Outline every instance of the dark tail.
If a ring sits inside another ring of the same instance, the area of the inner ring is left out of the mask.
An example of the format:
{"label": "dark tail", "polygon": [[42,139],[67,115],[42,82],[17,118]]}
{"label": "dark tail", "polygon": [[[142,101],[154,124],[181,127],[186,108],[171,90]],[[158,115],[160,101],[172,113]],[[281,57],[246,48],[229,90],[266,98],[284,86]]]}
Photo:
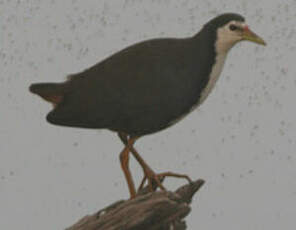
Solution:
{"label": "dark tail", "polygon": [[64,96],[65,92],[65,88],[64,84],[60,83],[39,83],[35,84],[32,84],[29,88],[30,92],[31,92],[34,94],[36,94],[43,98],[43,99],[52,103],[56,105],[60,103],[62,100]]}

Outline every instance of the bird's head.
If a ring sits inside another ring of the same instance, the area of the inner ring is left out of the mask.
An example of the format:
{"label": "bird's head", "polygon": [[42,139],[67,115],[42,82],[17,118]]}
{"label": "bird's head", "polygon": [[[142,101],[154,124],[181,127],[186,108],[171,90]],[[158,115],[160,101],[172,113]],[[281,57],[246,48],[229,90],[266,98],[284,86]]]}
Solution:
{"label": "bird's head", "polygon": [[250,30],[248,25],[246,23],[244,17],[238,14],[228,13],[227,14],[223,14],[213,19],[207,23],[204,27],[206,29],[215,32],[216,42],[216,46],[217,52],[226,52],[234,45],[238,42],[246,40],[262,45],[266,45],[265,41],[256,34]]}

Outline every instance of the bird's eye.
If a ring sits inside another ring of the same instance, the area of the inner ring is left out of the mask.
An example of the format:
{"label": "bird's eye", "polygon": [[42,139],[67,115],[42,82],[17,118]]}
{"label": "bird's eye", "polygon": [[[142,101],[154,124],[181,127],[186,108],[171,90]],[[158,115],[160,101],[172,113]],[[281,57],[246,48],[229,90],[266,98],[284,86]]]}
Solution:
{"label": "bird's eye", "polygon": [[229,29],[232,31],[234,31],[238,29],[238,27],[232,24],[229,26]]}

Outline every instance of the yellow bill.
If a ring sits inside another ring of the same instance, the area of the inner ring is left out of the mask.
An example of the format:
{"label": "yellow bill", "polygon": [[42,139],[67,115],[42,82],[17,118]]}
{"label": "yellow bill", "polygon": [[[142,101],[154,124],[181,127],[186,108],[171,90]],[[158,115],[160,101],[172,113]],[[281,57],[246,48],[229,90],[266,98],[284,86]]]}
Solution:
{"label": "yellow bill", "polygon": [[246,26],[243,31],[243,32],[242,36],[243,40],[247,40],[258,44],[266,46],[266,42],[260,37],[248,28],[248,26]]}

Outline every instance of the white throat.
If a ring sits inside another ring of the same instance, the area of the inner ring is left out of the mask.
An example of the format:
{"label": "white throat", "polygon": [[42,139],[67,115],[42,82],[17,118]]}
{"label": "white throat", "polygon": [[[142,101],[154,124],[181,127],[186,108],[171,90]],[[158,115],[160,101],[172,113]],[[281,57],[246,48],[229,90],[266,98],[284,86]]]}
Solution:
{"label": "white throat", "polygon": [[200,97],[199,104],[203,103],[203,102],[208,96],[214,87],[223,69],[225,61],[227,54],[227,52],[219,52],[219,46],[217,41],[215,45],[216,51],[216,57],[215,62],[212,68],[211,72],[209,76],[209,80],[206,86],[203,90]]}
{"label": "white throat", "polygon": [[[217,54],[218,53],[227,53],[235,44],[241,40],[241,37],[234,33],[229,30],[229,25],[232,24],[239,24],[232,21],[217,30],[217,40],[215,46]],[[241,24],[240,22],[240,26],[244,26],[246,24]]]}
{"label": "white throat", "polygon": [[[217,32],[217,39],[215,45],[216,56],[214,65],[213,66],[211,72],[209,76],[209,80],[206,86],[202,92],[201,95],[200,100],[198,104],[201,104],[207,97],[212,90],[216,83],[223,69],[226,57],[229,50],[239,41],[238,37],[234,36],[233,35],[233,34],[229,32],[228,28],[228,24],[226,26],[218,29]],[[234,22],[230,22],[229,24],[232,23]]]}

